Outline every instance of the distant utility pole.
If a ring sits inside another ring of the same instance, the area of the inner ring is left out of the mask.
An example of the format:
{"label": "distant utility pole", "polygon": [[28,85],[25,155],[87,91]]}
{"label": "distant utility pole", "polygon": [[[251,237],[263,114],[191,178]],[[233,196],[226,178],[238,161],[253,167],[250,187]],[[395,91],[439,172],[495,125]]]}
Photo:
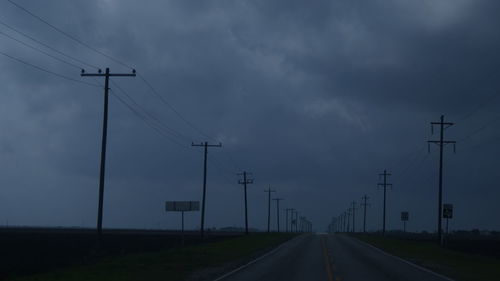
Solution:
{"label": "distant utility pole", "polygon": [[279,234],[280,230],[279,225],[280,227],[279,218],[280,211],[279,206],[279,204],[281,200],[285,200],[282,198],[275,198],[271,200],[275,200],[277,204],[277,231]]}
{"label": "distant utility pole", "polygon": [[247,184],[253,184],[253,179],[247,179],[247,175],[251,175],[251,173],[247,173],[246,171],[242,171],[244,172],[237,174],[243,176],[243,180],[239,180],[238,183],[244,185],[244,197],[245,215],[245,232],[248,236],[248,222],[247,203]]}
{"label": "distant utility pole", "polygon": [[378,183],[378,186],[383,186],[384,191],[383,210],[383,225],[382,229],[383,235],[385,235],[386,229],[386,195],[387,187],[392,187],[392,184],[388,183],[387,182],[387,177],[392,175],[385,170],[384,171],[381,175],[380,173],[378,177],[383,176],[383,183]]}
{"label": "distant utility pole", "polygon": [[455,123],[448,122],[444,122],[444,115],[441,115],[440,122],[431,122],[431,130],[433,134],[435,124],[440,127],[440,139],[437,141],[428,141],[429,151],[430,153],[430,143],[438,144],[440,149],[439,168],[439,181],[438,204],[438,236],[439,242],[442,246],[443,244],[442,221],[442,190],[443,168],[443,149],[445,145],[450,144],[454,144],[454,152],[455,148],[456,141],[450,141],[444,140],[444,130],[453,125]]}
{"label": "distant utility pole", "polygon": [[355,227],[355,217],[356,203],[354,200],[352,203],[352,213],[353,221],[352,219],[353,224],[352,231],[354,233],[356,232]]}
{"label": "distant utility pole", "polygon": [[291,212],[290,226],[290,230],[291,232],[295,232],[296,230],[296,221],[297,211],[296,209],[292,209]]}
{"label": "distant utility pole", "polygon": [[347,213],[348,212],[344,211],[343,216],[343,232],[346,232],[346,221]]}
{"label": "distant utility pole", "polygon": [[294,224],[295,228],[295,232],[298,232],[298,216],[299,218],[298,212],[299,211],[295,210],[295,220]]}
{"label": "distant utility pole", "polygon": [[264,191],[268,193],[268,212],[267,229],[268,234],[270,231],[270,222],[271,210],[270,212],[271,206],[271,194],[272,192],[276,192],[275,190],[271,190],[271,187],[269,186],[268,190],[266,190]]}
{"label": "distant utility pole", "polygon": [[192,143],[193,148],[194,147],[204,147],[204,168],[203,189],[202,203],[201,224],[200,233],[202,240],[204,237],[204,229],[205,215],[205,211],[206,203],[205,205],[206,194],[206,190],[207,170],[207,160],[208,148],[211,147],[222,147],[222,144],[220,143],[216,145],[210,144],[207,143],[209,142],[202,142],[204,143],[196,144]]}
{"label": "distant utility pole", "polygon": [[287,208],[285,209],[286,213],[286,232],[289,232],[289,225],[288,212],[293,210],[295,210],[291,208]]}
{"label": "distant utility pole", "polygon": [[361,204],[364,208],[364,212],[363,227],[363,232],[366,232],[366,209],[369,204],[368,205],[367,200],[370,198],[366,195],[365,195],[361,198],[365,201]]}
{"label": "distant utility pole", "polygon": [[105,176],[106,149],[107,143],[107,134],[108,112],[109,88],[109,77],[135,77],[136,75],[135,70],[132,70],[132,73],[122,74],[114,73],[110,73],[109,68],[106,68],[105,73],[101,73],[101,70],[99,69],[98,73],[86,73],[82,68],[81,75],[83,77],[105,77],[104,92],[104,103],[103,126],[102,137],[101,150],[100,169],[99,192],[98,210],[97,227],[98,241],[101,241],[102,229],[103,203]]}
{"label": "distant utility pole", "polygon": [[351,207],[349,207],[347,213],[347,232],[350,232],[351,230],[350,226],[352,225],[350,225],[351,219]]}

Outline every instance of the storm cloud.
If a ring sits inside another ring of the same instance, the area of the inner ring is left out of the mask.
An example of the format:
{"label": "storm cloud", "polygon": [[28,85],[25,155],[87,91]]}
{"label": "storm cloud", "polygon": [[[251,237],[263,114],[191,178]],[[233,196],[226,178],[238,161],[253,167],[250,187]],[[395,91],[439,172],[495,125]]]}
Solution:
{"label": "storm cloud", "polygon": [[[314,223],[314,229],[323,230],[331,220],[366,193],[370,198],[368,229],[379,229],[381,221],[382,191],[377,189],[378,173],[389,170],[394,188],[388,192],[388,229],[400,229],[399,212],[410,211],[409,230],[436,229],[438,148],[427,151],[427,141],[439,137],[431,134],[430,122],[439,120],[441,114],[454,125],[446,130],[446,138],[457,141],[457,152],[445,147],[445,203],[454,203],[456,215],[451,224],[453,229],[500,229],[499,221],[491,218],[500,211],[496,201],[500,194],[498,173],[500,149],[493,144],[500,138],[499,92],[500,2],[487,0],[363,1],[117,1],[39,1],[17,0],[19,4],[78,39],[136,69],[138,78],[112,78],[111,88],[104,218],[104,227],[177,228],[179,216],[164,213],[164,200],[201,200],[203,153],[199,147],[191,147],[191,142],[222,142],[223,147],[209,150],[207,217],[208,227],[243,226],[243,192],[236,173],[246,170],[253,173],[256,182],[249,187],[250,227],[266,228],[267,198],[264,189],[271,186],[283,200],[282,208],[295,208]],[[94,226],[97,208],[103,89],[74,82],[43,72],[5,56],[0,56],[0,221],[11,225]],[[93,51],[55,31],[5,0],[1,2],[1,21],[87,63],[116,72],[130,73],[130,69]],[[102,85],[102,81],[80,77],[80,70],[41,54],[0,34],[1,52],[80,81]],[[116,97],[118,96],[136,108],[141,107],[175,132],[160,128],[167,137],[157,133]],[[1,24],[1,32],[45,49]],[[187,214],[187,228],[199,228],[199,213]],[[145,78],[165,100],[159,99],[141,78]],[[89,73],[97,70],[75,62]],[[132,104],[120,87],[138,103]]]}

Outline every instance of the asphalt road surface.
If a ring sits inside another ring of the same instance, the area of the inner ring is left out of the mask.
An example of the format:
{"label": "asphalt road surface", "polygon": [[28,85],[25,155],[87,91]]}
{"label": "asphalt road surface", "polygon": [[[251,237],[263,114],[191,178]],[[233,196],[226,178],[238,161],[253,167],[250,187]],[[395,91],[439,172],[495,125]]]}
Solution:
{"label": "asphalt road surface", "polygon": [[409,264],[399,259],[384,253],[355,239],[340,235],[313,234],[301,236],[285,244],[275,252],[240,270],[220,280],[229,281],[296,281],[363,281],[440,281],[449,280]]}

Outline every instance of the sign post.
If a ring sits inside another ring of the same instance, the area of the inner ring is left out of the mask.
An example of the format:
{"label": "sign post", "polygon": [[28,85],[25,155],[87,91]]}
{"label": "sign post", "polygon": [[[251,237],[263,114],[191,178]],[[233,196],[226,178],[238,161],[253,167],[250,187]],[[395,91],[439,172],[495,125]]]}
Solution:
{"label": "sign post", "polygon": [[404,211],[402,212],[401,213],[401,221],[403,221],[403,229],[405,233],[406,231],[406,223],[409,219],[409,212],[405,211]]}
{"label": "sign post", "polygon": [[182,245],[184,245],[184,212],[194,211],[198,211],[200,210],[200,206],[199,201],[166,201],[165,208],[166,206],[166,212],[181,212],[181,229],[182,241]]}
{"label": "sign post", "polygon": [[447,219],[446,220],[446,234],[448,234],[449,230],[449,219],[452,219],[453,215],[453,204],[443,204],[443,218]]}

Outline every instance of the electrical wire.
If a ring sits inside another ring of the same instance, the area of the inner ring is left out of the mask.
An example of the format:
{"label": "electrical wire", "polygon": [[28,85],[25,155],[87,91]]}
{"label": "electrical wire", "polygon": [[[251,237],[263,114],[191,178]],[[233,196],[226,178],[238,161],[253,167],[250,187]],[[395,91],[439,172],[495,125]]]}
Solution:
{"label": "electrical wire", "polygon": [[122,88],[115,82],[111,79],[111,83],[124,95],[137,107],[141,110],[145,116],[151,119],[157,123],[171,134],[181,139],[184,139],[184,141],[189,142],[189,138],[188,138],[179,132],[168,126],[155,116],[147,111],[146,109],[139,104]]}
{"label": "electrical wire", "polygon": [[[212,137],[207,134],[202,130],[191,122],[186,118],[170,103],[154,88],[150,82],[146,80],[146,78],[139,74],[136,75],[147,85],[150,90],[150,92],[172,111],[184,122],[195,131],[202,136],[207,138],[215,142],[219,142],[214,138]],[[232,156],[226,151],[222,153],[227,156],[228,159],[237,170],[241,170],[236,163],[236,162]]]}
{"label": "electrical wire", "polygon": [[130,69],[134,69],[132,67],[125,63],[99,50],[93,47],[88,44],[57,27],[46,20],[37,15],[26,8],[15,2],[11,0],[6,0],[10,3],[31,16],[36,19],[50,27],[56,31],[62,34],[68,38],[93,51],[101,55],[118,64]]}
{"label": "electrical wire", "polygon": [[152,85],[152,84],[147,81],[142,75],[138,74],[137,75],[148,87],[155,96],[164,104],[171,110],[183,121],[189,126],[196,131],[201,135],[207,138],[216,142],[218,141],[206,134],[200,129],[191,122],[184,117],[178,110],[165,99],[164,99],[162,95],[161,96]]}
{"label": "electrical wire", "polygon": [[100,87],[99,85],[90,83],[72,78],[46,69],[23,60],[12,56],[1,51],[0,50],[0,54],[20,63],[26,65],[43,72],[48,73],[61,78],[71,81],[95,87]]}
{"label": "electrical wire", "polygon": [[167,139],[177,145],[183,148],[187,149],[187,147],[173,138],[157,127],[153,124],[145,117],[138,111],[129,104],[112,90],[110,90],[110,93],[119,101],[123,104],[131,111],[135,114],[135,116],[142,120],[144,122],[161,136],[165,137]]}
{"label": "electrical wire", "polygon": [[78,69],[82,69],[83,68],[79,66],[72,63],[59,58],[52,55],[36,47],[17,39],[1,31],[0,30],[0,34],[23,45],[41,53],[58,61],[70,66]]}
{"label": "electrical wire", "polygon": [[3,21],[0,20],[0,24],[17,33],[53,51],[65,57],[84,65],[88,66],[97,70],[101,69],[100,68],[96,66],[74,57],[68,54],[58,50],[55,48],[19,30],[7,24]]}

